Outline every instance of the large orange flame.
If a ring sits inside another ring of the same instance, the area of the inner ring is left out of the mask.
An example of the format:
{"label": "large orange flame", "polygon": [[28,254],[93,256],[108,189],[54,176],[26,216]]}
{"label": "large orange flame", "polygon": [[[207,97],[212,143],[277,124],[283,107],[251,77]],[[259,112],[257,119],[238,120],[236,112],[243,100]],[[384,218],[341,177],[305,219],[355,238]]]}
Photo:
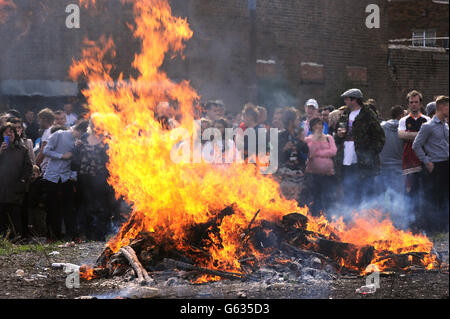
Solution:
{"label": "large orange flame", "polygon": [[[331,223],[341,241],[361,246],[370,245],[375,248],[375,255],[371,264],[377,266],[380,271],[389,267],[389,258],[382,258],[392,254],[419,253],[428,253],[432,250],[433,246],[432,242],[424,235],[396,229],[389,217],[376,209],[362,213],[354,213],[351,224],[346,225],[341,220]],[[438,263],[435,255],[426,255],[421,263],[429,269],[435,268]]]}
{"label": "large orange flame", "polygon": [[83,51],[83,60],[74,63],[70,71],[74,78],[83,75],[89,79],[89,88],[83,92],[88,99],[93,121],[99,130],[107,133],[110,160],[108,167],[111,174],[110,182],[119,196],[123,196],[134,208],[132,219],[136,222],[125,234],[122,230],[109,244],[114,253],[143,229],[168,236],[182,248],[187,226],[208,221],[212,214],[228,205],[236,203],[236,213],[224,219],[220,232],[224,249],[214,248],[210,253],[223,263],[223,268],[235,269],[239,267],[237,252],[241,244],[239,236],[252,218],[258,208],[262,209],[260,217],[271,220],[279,219],[284,213],[297,210],[296,202],[284,200],[280,195],[278,184],[270,178],[260,175],[252,165],[231,164],[226,169],[208,164],[176,164],[171,161],[170,152],[178,140],[171,139],[171,132],[165,131],[155,117],[156,106],[161,102],[170,101],[178,106],[176,113],[182,127],[193,133],[193,105],[198,96],[186,80],[174,84],[160,68],[168,51],[179,53],[185,47],[183,42],[193,36],[186,20],[173,17],[167,1],[157,0],[141,0],[134,3],[136,18],[135,36],[142,41],[141,53],[136,55],[133,65],[139,72],[140,76],[126,80],[120,78],[114,81],[110,75],[113,66],[105,62],[105,57],[115,57],[114,45],[111,39],[102,39],[100,47],[87,41],[88,48]]}
{"label": "large orange flame", "polygon": [[[138,71],[138,76],[124,80],[121,74],[116,80],[111,75],[114,68],[112,61],[116,55],[113,40],[104,38],[98,43],[87,41],[82,60],[73,62],[70,73],[74,79],[84,76],[90,86],[82,92],[88,100],[89,108],[96,129],[105,134],[109,149],[109,159],[108,168],[111,176],[109,182],[115,189],[117,196],[123,196],[133,208],[132,217],[108,244],[114,253],[143,231],[149,232],[162,241],[169,238],[179,250],[185,250],[187,230],[192,225],[207,222],[213,215],[227,206],[234,204],[235,214],[225,217],[220,227],[220,239],[215,235],[210,238],[213,243],[207,253],[213,258],[199,262],[216,269],[240,271],[239,259],[242,254],[242,235],[257,210],[261,209],[258,219],[279,221],[284,214],[296,212],[308,215],[307,209],[298,207],[297,202],[282,198],[278,183],[269,176],[261,175],[254,165],[231,164],[226,167],[207,164],[175,163],[171,161],[171,150],[179,141],[154,118],[159,103],[167,101],[176,106],[174,114],[181,126],[173,131],[184,129],[194,135],[194,104],[199,97],[188,81],[172,82],[161,69],[167,54],[181,54],[185,42],[194,35],[185,19],[172,16],[171,8],[165,0],[122,0],[133,4],[136,20],[133,29],[134,36],[141,41],[141,50],[136,56],[131,66]],[[355,219],[355,226],[347,227],[338,223],[329,223],[324,217],[316,218],[310,217],[309,230],[325,234],[333,232],[338,234],[342,240],[357,244],[378,242],[382,240],[390,240],[395,248],[407,245],[424,244],[429,251],[431,244],[426,238],[396,231],[387,222],[374,219]],[[408,237],[403,242],[392,236]]]}
{"label": "large orange flame", "polygon": [[96,5],[96,0],[79,0],[80,5],[85,6],[83,7],[88,8],[91,4],[94,8]]}

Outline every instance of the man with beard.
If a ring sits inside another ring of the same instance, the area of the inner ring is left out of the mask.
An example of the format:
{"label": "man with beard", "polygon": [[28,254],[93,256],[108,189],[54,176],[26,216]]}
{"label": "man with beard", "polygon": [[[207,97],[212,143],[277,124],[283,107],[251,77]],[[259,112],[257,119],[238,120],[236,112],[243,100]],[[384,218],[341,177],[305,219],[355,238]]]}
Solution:
{"label": "man with beard", "polygon": [[359,204],[363,199],[374,195],[375,189],[375,177],[379,174],[380,166],[380,160],[379,155],[384,147],[385,139],[385,135],[376,115],[368,106],[363,104],[363,93],[358,89],[352,89],[345,92],[341,95],[347,108],[339,119],[337,132],[335,136],[335,140],[338,150],[336,158],[336,165],[342,181],[342,187],[344,194],[344,202],[349,205]]}
{"label": "man with beard", "polygon": [[410,210],[416,214],[419,214],[420,208],[420,198],[423,197],[421,192],[422,168],[422,164],[421,162],[412,148],[413,142],[423,124],[430,120],[430,118],[422,114],[421,111],[423,104],[423,98],[421,93],[415,90],[413,90],[407,94],[407,100],[410,113],[399,121],[398,134],[400,138],[404,141],[404,147],[402,159],[402,165],[403,173],[406,177],[406,184],[405,191],[410,200]]}

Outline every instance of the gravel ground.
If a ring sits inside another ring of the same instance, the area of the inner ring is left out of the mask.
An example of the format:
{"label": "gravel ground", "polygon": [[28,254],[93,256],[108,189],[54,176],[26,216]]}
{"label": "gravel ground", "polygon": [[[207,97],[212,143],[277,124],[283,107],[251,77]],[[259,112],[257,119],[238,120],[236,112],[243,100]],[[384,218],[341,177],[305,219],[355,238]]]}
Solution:
{"label": "gravel ground", "polygon": [[[0,256],[0,281],[1,285],[0,298],[5,299],[27,298],[46,299],[70,299],[82,296],[94,296],[98,298],[160,298],[164,299],[177,298],[213,298],[226,299],[230,298],[311,299],[345,299],[366,298],[373,299],[410,298],[414,299],[443,298],[449,298],[449,283],[448,268],[444,271],[405,273],[399,273],[387,276],[380,276],[380,287],[374,294],[362,295],[356,293],[355,289],[365,285],[365,278],[356,276],[350,277],[342,276],[333,281],[315,281],[301,284],[288,282],[271,284],[259,283],[244,283],[226,280],[218,282],[198,285],[178,285],[172,286],[162,283],[154,287],[142,287],[129,282],[125,282],[122,278],[100,279],[89,281],[82,280],[78,289],[70,289],[65,286],[66,274],[60,269],[52,269],[43,252],[25,252]],[[49,258],[51,262],[60,262],[78,264],[93,264],[103,250],[105,242],[91,242],[77,245],[73,247],[59,247],[55,249],[59,254],[50,254]],[[448,265],[448,239],[435,242],[435,249],[442,254],[444,260]],[[23,275],[18,276],[16,272],[23,269]]]}

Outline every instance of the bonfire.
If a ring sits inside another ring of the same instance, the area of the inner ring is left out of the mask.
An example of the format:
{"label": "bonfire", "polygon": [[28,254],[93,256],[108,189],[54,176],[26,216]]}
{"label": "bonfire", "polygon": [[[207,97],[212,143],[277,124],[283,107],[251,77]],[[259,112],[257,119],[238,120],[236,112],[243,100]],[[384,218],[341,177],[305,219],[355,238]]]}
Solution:
{"label": "bonfire", "polygon": [[[115,72],[113,61],[116,53],[113,39],[103,38],[97,42],[86,40],[81,59],[73,62],[69,73],[73,79],[86,81],[89,87],[82,92],[87,99],[90,114],[97,130],[104,135],[109,146],[109,183],[113,186],[117,197],[123,197],[134,211],[118,232],[108,243],[97,264],[82,268],[82,277],[88,279],[125,273],[131,266],[140,281],[151,283],[152,279],[148,272],[162,264],[180,269],[194,270],[198,273],[195,283],[226,278],[236,279],[249,278],[255,269],[266,263],[291,262],[290,255],[311,254],[341,270],[363,272],[371,265],[382,271],[393,268],[406,269],[414,265],[429,269],[439,267],[439,261],[432,252],[433,245],[426,236],[396,229],[387,215],[377,211],[355,213],[352,221],[345,225],[342,219],[329,221],[324,217],[311,217],[307,207],[299,207],[296,201],[284,199],[279,185],[271,175],[263,175],[254,164],[231,163],[225,167],[206,163],[174,163],[171,159],[171,152],[181,140],[173,131],[188,132],[190,137],[197,134],[194,122],[197,105],[200,97],[187,80],[174,83],[161,68],[166,58],[181,56],[186,42],[194,35],[186,19],[173,16],[167,0],[123,0],[124,5],[133,5],[135,21],[130,27],[134,37],[142,43],[131,66],[139,76],[124,79],[122,75],[115,78],[111,75]],[[168,131],[157,118],[157,106],[166,102],[173,106],[179,127]]]}

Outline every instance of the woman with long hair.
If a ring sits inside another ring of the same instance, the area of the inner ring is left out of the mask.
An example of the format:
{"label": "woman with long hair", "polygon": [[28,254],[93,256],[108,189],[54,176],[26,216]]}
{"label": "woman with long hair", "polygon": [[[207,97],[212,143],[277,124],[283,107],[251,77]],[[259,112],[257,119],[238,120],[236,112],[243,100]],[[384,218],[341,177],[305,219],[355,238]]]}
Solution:
{"label": "woman with long hair", "polygon": [[319,215],[321,211],[325,212],[326,210],[334,200],[334,186],[336,183],[334,178],[335,174],[333,158],[337,152],[337,148],[334,140],[332,136],[323,133],[323,124],[322,120],[318,118],[315,118],[310,121],[310,127],[313,134],[307,137],[305,141],[308,145],[309,150],[308,159],[306,165],[306,176],[308,183],[308,187],[312,202],[310,205],[310,210],[313,215]]}
{"label": "woman with long hair", "polygon": [[72,169],[77,171],[78,185],[78,190],[80,198],[80,204],[78,214],[78,222],[80,235],[83,239],[92,240],[104,241],[107,234],[109,233],[115,207],[114,191],[108,183],[109,172],[106,167],[108,160],[107,151],[108,147],[104,142],[103,136],[96,133],[92,122],[90,122],[87,132],[82,138],[81,141],[77,141],[73,155],[72,165]]}

